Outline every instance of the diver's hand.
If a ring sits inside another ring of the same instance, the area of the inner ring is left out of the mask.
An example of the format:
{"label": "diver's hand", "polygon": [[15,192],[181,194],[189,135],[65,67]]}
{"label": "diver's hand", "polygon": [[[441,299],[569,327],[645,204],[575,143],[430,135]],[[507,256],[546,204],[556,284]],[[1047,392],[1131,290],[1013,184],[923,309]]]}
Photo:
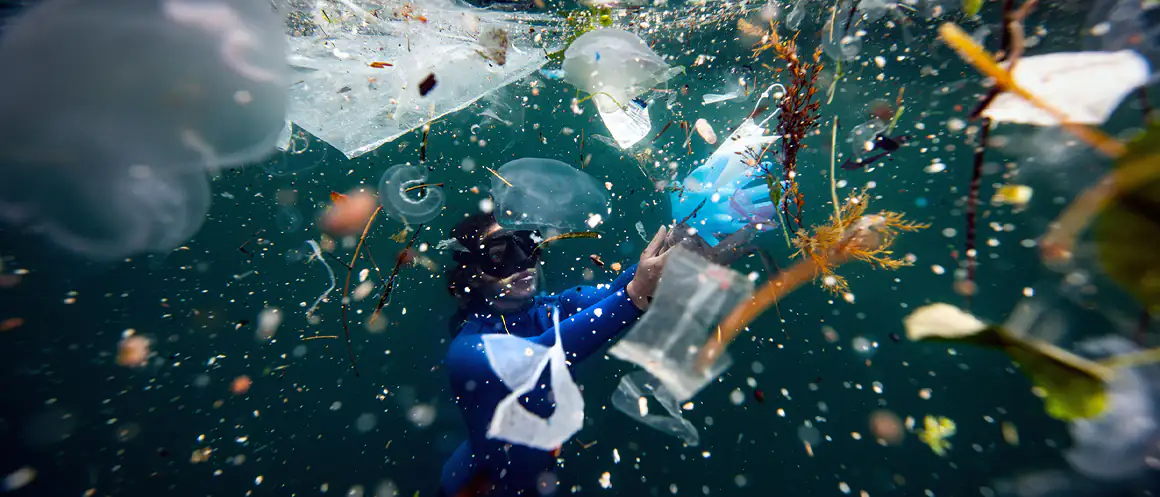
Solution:
{"label": "diver's hand", "polygon": [[626,290],[634,305],[641,310],[646,310],[657,287],[670,249],[665,244],[667,229],[663,225],[658,231],[648,246],[642,252],[633,280],[627,285]]}

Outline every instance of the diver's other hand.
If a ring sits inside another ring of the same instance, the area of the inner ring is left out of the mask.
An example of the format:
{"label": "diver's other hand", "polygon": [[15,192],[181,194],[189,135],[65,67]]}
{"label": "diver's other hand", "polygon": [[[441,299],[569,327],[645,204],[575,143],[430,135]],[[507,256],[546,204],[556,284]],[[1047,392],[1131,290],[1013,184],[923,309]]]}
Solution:
{"label": "diver's other hand", "polygon": [[670,249],[664,246],[668,229],[662,225],[648,246],[642,252],[633,280],[627,285],[626,290],[634,305],[642,310],[647,310],[651,299],[658,285]]}

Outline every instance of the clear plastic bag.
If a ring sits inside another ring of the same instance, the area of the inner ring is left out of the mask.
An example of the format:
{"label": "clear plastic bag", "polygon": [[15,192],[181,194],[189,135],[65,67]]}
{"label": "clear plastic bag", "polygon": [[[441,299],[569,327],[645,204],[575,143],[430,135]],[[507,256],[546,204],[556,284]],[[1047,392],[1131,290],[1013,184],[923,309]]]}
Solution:
{"label": "clear plastic bag", "polygon": [[[686,445],[695,446],[699,445],[699,435],[692,423],[682,417],[679,403],[662,383],[646,371],[636,371],[621,378],[617,391],[613,393],[611,401],[616,409],[636,420],[657,430],[677,436],[683,440]],[[660,404],[664,412],[660,413],[649,406]]]}
{"label": "clear plastic bag", "polygon": [[648,311],[626,335],[609,350],[612,356],[639,365],[659,380],[679,403],[691,398],[709,382],[721,374],[732,362],[725,353],[708,369],[701,371],[696,364],[700,347],[707,342],[714,327],[727,313],[750,296],[754,289],[754,282],[736,271],[713,264],[692,252],[678,246],[671,249],[658,289]]}
{"label": "clear plastic bag", "polygon": [[651,121],[646,107],[632,99],[681,72],[684,68],[672,68],[637,35],[623,30],[608,28],[594,30],[577,37],[565,51],[565,59],[562,66],[566,81],[579,89],[590,93],[604,122],[620,147],[626,149],[641,141],[651,131]]}

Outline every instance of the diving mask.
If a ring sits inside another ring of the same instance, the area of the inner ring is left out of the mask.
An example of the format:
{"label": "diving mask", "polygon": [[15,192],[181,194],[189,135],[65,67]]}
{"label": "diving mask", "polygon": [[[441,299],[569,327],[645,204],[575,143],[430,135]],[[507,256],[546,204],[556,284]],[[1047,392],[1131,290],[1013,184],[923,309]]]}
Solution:
{"label": "diving mask", "polygon": [[484,239],[479,248],[471,253],[471,258],[485,274],[499,278],[503,278],[534,266],[536,259],[536,248],[543,240],[538,231],[501,229]]}

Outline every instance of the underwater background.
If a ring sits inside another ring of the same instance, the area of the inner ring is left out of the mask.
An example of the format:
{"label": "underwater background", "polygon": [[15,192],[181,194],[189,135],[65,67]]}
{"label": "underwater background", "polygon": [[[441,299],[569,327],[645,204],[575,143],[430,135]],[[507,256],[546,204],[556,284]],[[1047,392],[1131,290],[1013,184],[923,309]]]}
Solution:
{"label": "underwater background", "polygon": [[[33,466],[38,476],[19,495],[435,495],[443,462],[466,435],[442,366],[454,304],[441,273],[450,256],[433,248],[466,213],[478,212],[493,178],[488,171],[518,157],[552,158],[577,166],[609,187],[610,211],[599,228],[601,239],[564,240],[547,250],[544,289],[552,291],[615,279],[610,263],[634,264],[645,244],[634,225],[640,221],[648,234],[671,221],[669,193],[656,190],[656,178],[682,177],[716,148],[674,126],[651,145],[675,164],[642,161],[591,137],[608,134],[591,104],[570,110],[576,89],[537,73],[431,125],[426,147],[429,181],[444,183],[445,211],[422,227],[418,239],[433,264],[403,266],[379,329],[364,327],[378,293],[352,304],[350,337],[360,374],[348,362],[340,312],[344,264],[327,256],[339,286],[308,320],[305,311],[330,284],[326,270],[303,247],[322,233],[314,222],[336,192],[376,185],[391,165],[420,162],[421,129],[352,161],[316,139],[302,154],[281,153],[261,163],[221,170],[212,180],[213,204],[203,228],[178,250],[97,266],[54,253],[13,231],[2,231],[6,272],[25,267],[17,285],[0,289],[0,319],[22,318],[22,326],[0,333],[4,401],[0,403],[0,475]],[[806,225],[822,223],[831,214],[829,174],[830,135],[836,115],[839,163],[853,151],[847,138],[875,99],[893,103],[905,86],[897,129],[911,142],[874,168],[838,172],[840,196],[862,189],[871,194],[871,211],[892,210],[932,227],[897,239],[895,254],[913,258],[913,266],[890,272],[852,263],[837,271],[850,280],[853,302],[813,285],[797,291],[759,318],[730,350],[735,365],[698,395],[685,415],[701,431],[701,445],[691,448],[612,409],[609,398],[632,365],[599,355],[575,370],[586,400],[586,427],[562,449],[558,492],[586,495],[1019,495],[1018,484],[1044,490],[1043,495],[1152,495],[1160,486],[1156,478],[1099,486],[1067,473],[1061,451],[1071,444],[1065,423],[1046,417],[1027,380],[1002,352],[908,342],[901,318],[928,302],[967,303],[954,284],[964,259],[965,199],[976,145],[955,125],[985,90],[981,77],[936,39],[936,24],[917,17],[905,27],[882,21],[869,25],[861,56],[846,72],[797,161]],[[1050,129],[999,126],[992,134],[1007,141],[987,152],[979,211],[977,293],[968,300],[973,314],[1001,322],[1018,303],[1032,300],[1058,313],[1051,330],[1063,343],[1135,327],[1138,311],[1123,293],[1087,291],[1100,274],[1063,278],[1040,262],[1033,242],[1064,203],[1107,166],[1089,149]],[[650,103],[654,135],[669,120],[707,118],[723,137],[754,109],[755,95],[704,107],[699,100],[748,65],[761,89],[778,78],[752,62],[751,45],[736,34],[736,3],[695,6],[669,2],[664,18],[690,20],[637,29],[655,51],[687,70],[667,83],[680,96],[671,110],[660,97]],[[878,444],[868,421],[881,408],[903,417],[947,416],[958,425],[949,452],[941,458],[910,432],[899,445]],[[1050,30],[1036,50],[1079,49],[1088,13],[1086,2],[1046,2],[1028,28]],[[387,270],[407,242],[391,240],[404,225],[381,217],[366,237],[369,253]],[[116,365],[117,346],[127,328],[153,339],[154,356],[143,369]],[[1036,189],[1031,204],[1019,211],[986,203],[996,186],[1013,178]],[[758,243],[779,266],[793,257],[779,228],[761,234]],[[813,53],[825,21],[812,14],[800,25],[799,53]],[[1106,129],[1137,127],[1141,108],[1128,101]],[[257,336],[259,314],[278,308],[282,323],[269,339]],[[999,13],[991,1],[967,28],[997,25]],[[768,277],[759,257],[746,257],[732,267]],[[337,240],[334,257],[349,262],[353,240]],[[833,78],[832,60],[824,58],[821,88]],[[241,394],[230,390],[241,375],[253,381]],[[606,268],[593,266],[589,254],[600,254]],[[604,472],[610,473],[611,489],[600,488]],[[209,447],[204,463],[190,460]],[[1047,493],[1062,480],[1070,489]],[[1004,438],[1005,423],[1019,434]]]}

